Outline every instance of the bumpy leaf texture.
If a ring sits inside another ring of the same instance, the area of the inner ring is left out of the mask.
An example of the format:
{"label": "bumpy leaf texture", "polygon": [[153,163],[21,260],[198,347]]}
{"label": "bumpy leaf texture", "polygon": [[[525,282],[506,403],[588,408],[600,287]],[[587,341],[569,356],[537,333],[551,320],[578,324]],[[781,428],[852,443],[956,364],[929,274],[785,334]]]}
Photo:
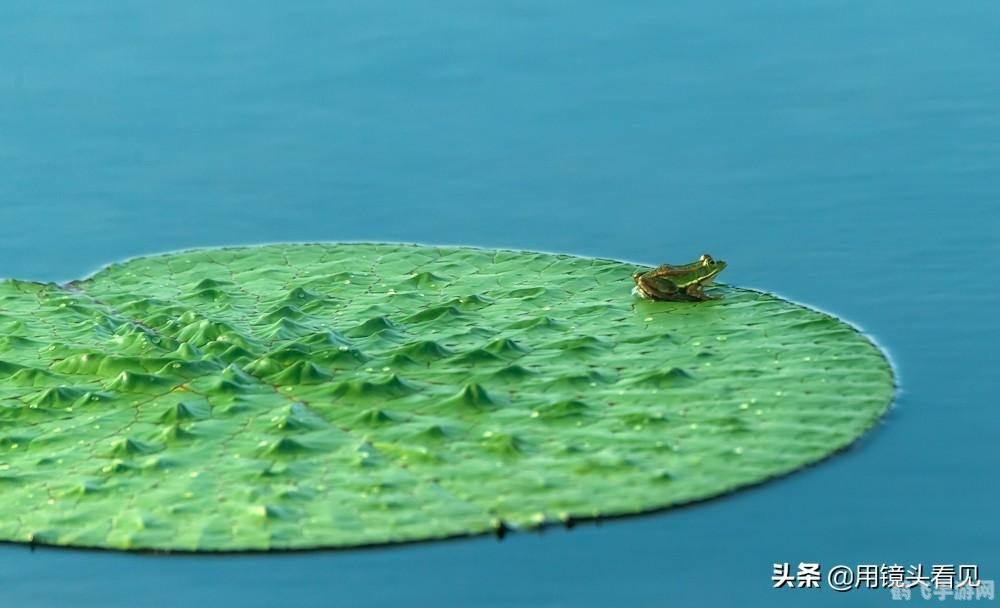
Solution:
{"label": "bumpy leaf texture", "polygon": [[724,299],[701,303],[651,302],[631,295],[633,265],[610,260],[514,251],[390,244],[315,244],[198,250],[130,260],[68,285],[7,281],[0,283],[0,540],[122,549],[225,551],[342,547],[432,539],[642,512],[711,497],[800,468],[843,448],[876,422],[892,400],[893,377],[883,353],[855,329],[831,316],[755,291],[719,286]]}

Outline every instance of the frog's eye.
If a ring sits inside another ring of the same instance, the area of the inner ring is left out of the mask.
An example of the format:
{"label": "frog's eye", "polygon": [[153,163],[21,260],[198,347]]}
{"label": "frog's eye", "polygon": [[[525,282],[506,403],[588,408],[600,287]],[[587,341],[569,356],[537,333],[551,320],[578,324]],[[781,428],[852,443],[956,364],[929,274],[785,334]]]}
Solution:
{"label": "frog's eye", "polygon": [[701,257],[701,262],[705,265],[711,264],[715,262],[714,261],[712,257],[708,254],[703,254]]}

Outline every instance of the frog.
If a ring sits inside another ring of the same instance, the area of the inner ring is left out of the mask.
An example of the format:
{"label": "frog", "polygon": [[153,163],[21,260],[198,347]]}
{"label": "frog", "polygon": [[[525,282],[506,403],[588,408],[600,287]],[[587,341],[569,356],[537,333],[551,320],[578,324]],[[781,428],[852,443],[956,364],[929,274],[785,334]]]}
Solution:
{"label": "frog", "polygon": [[726,262],[714,259],[710,254],[703,254],[697,261],[682,265],[663,264],[651,270],[639,270],[632,275],[635,285],[633,293],[647,299],[669,301],[697,302],[721,298],[721,296],[710,296],[703,291],[704,287],[712,283],[716,276],[726,268]]}

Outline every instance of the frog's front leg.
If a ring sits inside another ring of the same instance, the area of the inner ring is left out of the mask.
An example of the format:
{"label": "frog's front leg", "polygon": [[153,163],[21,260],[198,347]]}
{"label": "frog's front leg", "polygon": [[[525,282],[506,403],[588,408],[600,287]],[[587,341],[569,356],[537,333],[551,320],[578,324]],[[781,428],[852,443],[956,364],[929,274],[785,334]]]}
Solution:
{"label": "frog's front leg", "polygon": [[715,299],[717,298],[704,293],[702,284],[697,283],[686,286],[685,291],[686,295],[692,299],[698,301],[705,301]]}

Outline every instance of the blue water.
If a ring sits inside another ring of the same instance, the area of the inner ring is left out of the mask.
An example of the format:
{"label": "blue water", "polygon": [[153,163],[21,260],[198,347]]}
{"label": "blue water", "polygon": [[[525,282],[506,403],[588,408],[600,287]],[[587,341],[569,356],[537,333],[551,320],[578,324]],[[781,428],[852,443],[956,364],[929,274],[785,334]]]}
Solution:
{"label": "blue water", "polygon": [[43,280],[68,280],[129,256],[188,247],[280,241],[380,240],[537,249],[654,263],[690,259],[706,250],[729,261],[726,281],[764,289],[831,311],[861,326],[889,350],[903,389],[885,422],[850,451],[823,464],[755,489],[674,512],[572,529],[356,552],[243,557],[171,557],[0,547],[0,605],[7,606],[480,606],[894,606],[886,591],[771,590],[772,563],[979,563],[983,578],[1000,579],[998,379],[1000,212],[1000,6],[995,2],[865,1],[736,2],[453,1],[397,2],[116,2],[7,0],[0,5],[0,275]]}

